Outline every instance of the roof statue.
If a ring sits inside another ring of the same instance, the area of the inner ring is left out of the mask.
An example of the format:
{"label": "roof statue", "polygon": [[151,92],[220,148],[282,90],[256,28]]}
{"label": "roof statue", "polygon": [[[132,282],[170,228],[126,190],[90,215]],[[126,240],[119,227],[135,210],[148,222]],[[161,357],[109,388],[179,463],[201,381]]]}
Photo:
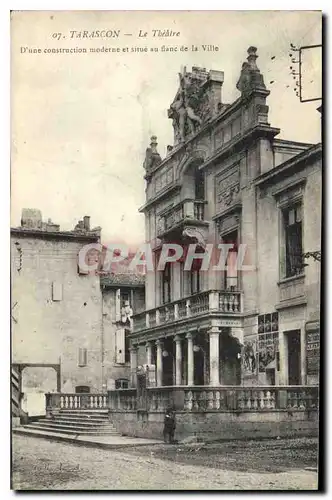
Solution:
{"label": "roof statue", "polygon": [[205,68],[192,67],[192,72],[187,72],[186,66],[179,75],[179,87],[174,99],[168,110],[168,117],[172,119],[174,134],[174,140],[175,144],[180,144],[184,142],[195,133],[201,126],[215,115],[221,100],[221,88],[223,81],[223,72],[217,71],[213,71],[207,72]]}
{"label": "roof statue", "polygon": [[251,91],[261,89],[267,90],[264,81],[263,76],[257,66],[256,61],[258,57],[256,47],[250,46],[247,52],[248,53],[247,62],[242,63],[242,67],[240,77],[237,83],[236,87],[241,93],[244,97],[248,95]]}
{"label": "roof statue", "polygon": [[150,148],[149,146],[146,150],[146,154],[143,166],[146,171],[146,177],[149,177],[150,172],[154,169],[154,167],[161,163],[162,160],[160,155],[157,150],[157,145],[158,145],[156,136],[152,136],[151,139]]}

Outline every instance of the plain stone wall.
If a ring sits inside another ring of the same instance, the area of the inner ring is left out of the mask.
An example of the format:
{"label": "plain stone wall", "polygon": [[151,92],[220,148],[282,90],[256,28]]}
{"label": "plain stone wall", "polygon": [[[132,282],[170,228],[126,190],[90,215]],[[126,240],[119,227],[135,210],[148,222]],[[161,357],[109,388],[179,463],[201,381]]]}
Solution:
{"label": "plain stone wall", "polygon": [[[265,438],[311,436],[318,436],[318,416],[316,411],[307,412],[303,411],[294,411],[290,413],[282,410],[261,412],[243,412],[239,413],[231,412],[176,412],[176,428],[175,439],[179,440],[195,435],[205,440],[217,440]],[[116,411],[110,411],[110,418],[118,431],[122,434],[130,436],[159,439],[163,439],[163,430],[164,414],[159,412],[144,413],[133,411],[120,412]]]}
{"label": "plain stone wall", "polygon": [[[12,304],[18,303],[13,310],[12,334],[13,363],[58,363],[61,357],[61,387],[63,392],[75,392],[75,385],[89,385],[92,391],[101,391],[101,338],[102,330],[101,293],[98,276],[79,275],[77,269],[77,254],[85,243],[81,241],[46,239],[28,237],[12,234],[11,241],[12,271]],[[52,283],[55,281],[62,284],[62,301],[52,301]],[[78,348],[88,348],[88,363],[86,367],[78,367]],[[53,376],[49,383],[48,390],[55,390]],[[21,254],[17,249],[15,242],[19,243]]]}

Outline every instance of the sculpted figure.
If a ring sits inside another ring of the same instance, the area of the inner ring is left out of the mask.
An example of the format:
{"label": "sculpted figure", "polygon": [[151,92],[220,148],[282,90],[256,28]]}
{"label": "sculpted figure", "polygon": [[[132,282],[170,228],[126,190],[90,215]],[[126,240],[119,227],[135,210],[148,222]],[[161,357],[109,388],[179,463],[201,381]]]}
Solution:
{"label": "sculpted figure", "polygon": [[180,88],[176,98],[170,107],[169,113],[169,117],[173,119],[173,125],[175,132],[176,140],[181,141],[185,141],[186,131],[186,127],[188,127],[190,135],[195,132],[195,125],[201,125],[202,121],[200,117],[196,115],[189,103],[187,92],[190,85],[189,79],[186,73],[183,75],[179,73],[180,84]]}

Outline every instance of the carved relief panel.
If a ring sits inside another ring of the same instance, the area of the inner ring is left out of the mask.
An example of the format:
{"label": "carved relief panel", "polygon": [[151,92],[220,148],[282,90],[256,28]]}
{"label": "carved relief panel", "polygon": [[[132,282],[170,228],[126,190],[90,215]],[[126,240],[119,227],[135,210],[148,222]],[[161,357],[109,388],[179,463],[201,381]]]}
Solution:
{"label": "carved relief panel", "polygon": [[168,166],[160,172],[157,173],[155,179],[155,192],[156,194],[164,188],[169,185],[173,182],[173,166],[171,165],[169,166]]}
{"label": "carved relief panel", "polygon": [[219,174],[215,178],[215,184],[216,206],[216,212],[219,213],[225,210],[233,204],[239,200],[240,187],[239,164],[236,164],[235,166],[228,170]]}

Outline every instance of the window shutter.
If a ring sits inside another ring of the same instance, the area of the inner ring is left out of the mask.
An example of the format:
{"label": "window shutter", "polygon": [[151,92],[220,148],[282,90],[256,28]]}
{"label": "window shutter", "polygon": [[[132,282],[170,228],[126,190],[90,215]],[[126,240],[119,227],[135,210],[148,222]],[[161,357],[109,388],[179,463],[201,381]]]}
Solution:
{"label": "window shutter", "polygon": [[115,298],[116,320],[117,322],[121,321],[121,293],[120,289],[117,289],[115,294]]}
{"label": "window shutter", "polygon": [[116,330],[116,362],[121,364],[125,363],[125,330],[126,329],[123,328]]}
{"label": "window shutter", "polygon": [[[89,273],[88,268],[84,269],[80,266],[79,259],[79,254],[77,257],[77,266],[78,274],[83,275],[88,275]],[[85,257],[85,264],[87,264],[86,260],[87,260]]]}
{"label": "window shutter", "polygon": [[62,299],[62,283],[54,281],[52,284],[52,300],[55,301],[61,301]]}
{"label": "window shutter", "polygon": [[87,366],[87,349],[85,348],[79,348],[79,363],[78,361],[79,366]]}

